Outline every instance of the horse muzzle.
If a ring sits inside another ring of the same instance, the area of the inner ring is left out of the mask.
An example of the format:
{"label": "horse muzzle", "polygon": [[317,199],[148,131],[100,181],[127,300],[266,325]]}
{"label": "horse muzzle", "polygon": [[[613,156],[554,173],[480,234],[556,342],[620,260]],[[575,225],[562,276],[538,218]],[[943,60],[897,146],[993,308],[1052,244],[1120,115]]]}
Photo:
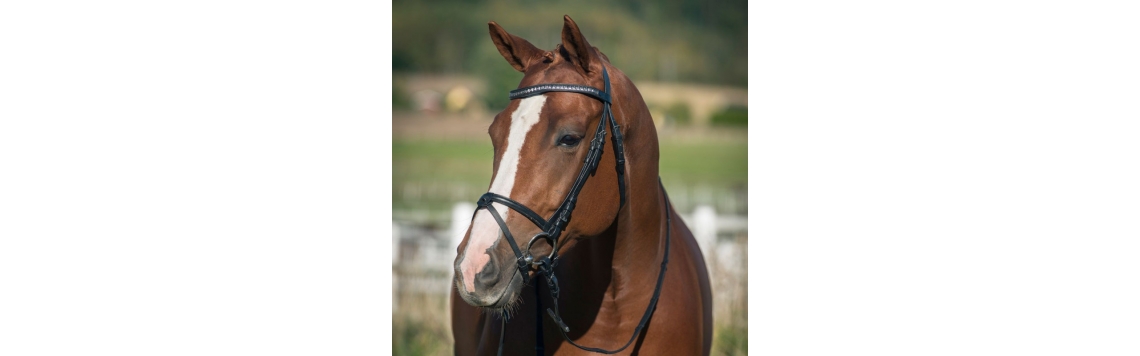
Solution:
{"label": "horse muzzle", "polygon": [[[453,282],[463,300],[473,306],[489,308],[502,308],[508,305],[517,295],[525,281],[525,278],[516,271],[515,258],[506,253],[492,253],[496,250],[493,248],[486,251],[490,258],[483,268],[477,272],[465,271],[461,268],[462,260],[457,260],[454,266],[455,277]],[[464,281],[465,273],[473,273],[471,286],[470,290]]]}

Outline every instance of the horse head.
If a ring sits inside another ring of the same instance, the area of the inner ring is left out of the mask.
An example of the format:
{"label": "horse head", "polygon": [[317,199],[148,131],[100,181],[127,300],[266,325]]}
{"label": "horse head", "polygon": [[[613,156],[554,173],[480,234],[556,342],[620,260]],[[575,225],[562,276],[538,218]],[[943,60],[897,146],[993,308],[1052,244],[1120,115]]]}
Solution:
{"label": "horse head", "polygon": [[[494,149],[493,176],[487,191],[526,207],[535,214],[527,216],[505,205],[508,201],[482,201],[458,249],[454,264],[455,286],[463,300],[474,306],[502,310],[510,307],[533,271],[524,272],[517,249],[524,249],[527,255],[544,256],[573,247],[575,240],[601,234],[613,225],[622,207],[619,171],[624,169],[624,164],[617,164],[620,139],[602,150],[595,167],[577,193],[573,219],[558,229],[562,238],[541,240],[531,245],[533,236],[547,231],[532,216],[551,217],[564,206],[584,166],[598,132],[607,130],[604,119],[607,108],[603,100],[576,92],[552,91],[511,100],[508,106],[496,115],[488,130]],[[589,44],[575,23],[566,16],[560,44],[550,51],[540,50],[523,38],[510,34],[495,22],[489,22],[490,37],[508,64],[524,74],[519,87],[550,83],[573,84],[600,89],[614,83],[610,94],[633,86],[619,70],[609,65],[607,57]],[[621,97],[614,96],[612,110],[619,114]]]}

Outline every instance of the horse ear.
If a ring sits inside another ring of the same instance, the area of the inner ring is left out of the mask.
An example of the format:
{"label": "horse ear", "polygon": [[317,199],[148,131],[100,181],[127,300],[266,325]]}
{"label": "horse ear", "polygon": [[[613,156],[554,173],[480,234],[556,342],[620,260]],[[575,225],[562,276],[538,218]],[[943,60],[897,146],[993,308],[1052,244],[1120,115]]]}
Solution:
{"label": "horse ear", "polygon": [[607,62],[609,62],[609,58],[601,51],[596,47],[592,47],[595,52],[602,58]]}
{"label": "horse ear", "polygon": [[576,24],[568,15],[564,15],[564,27],[561,34],[562,40],[562,46],[570,55],[571,59],[587,73],[591,72],[591,65],[596,61],[592,49],[593,47],[588,43]]}
{"label": "horse ear", "polygon": [[512,67],[521,72],[525,72],[526,68],[533,58],[540,57],[543,52],[526,40],[514,35],[510,34],[495,22],[491,20],[488,24],[491,38],[500,53]]}

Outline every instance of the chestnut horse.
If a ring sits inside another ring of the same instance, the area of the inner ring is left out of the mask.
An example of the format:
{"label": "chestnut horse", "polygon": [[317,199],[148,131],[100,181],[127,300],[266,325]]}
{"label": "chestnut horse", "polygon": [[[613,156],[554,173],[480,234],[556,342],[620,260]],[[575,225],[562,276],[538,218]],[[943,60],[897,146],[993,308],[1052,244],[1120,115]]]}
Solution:
{"label": "chestnut horse", "polygon": [[[509,64],[524,75],[519,90],[511,91],[511,102],[494,120],[488,129],[494,148],[494,171],[488,194],[484,195],[457,252],[451,304],[455,355],[585,354],[594,352],[653,355],[708,355],[712,340],[712,299],[706,266],[696,241],[672,206],[658,178],[659,147],[654,122],[637,88],[597,48],[591,47],[570,17],[565,16],[561,44],[551,51],[540,50],[526,40],[508,33],[494,21],[489,23],[491,40]],[[611,132],[612,146],[604,149],[606,130]]]}

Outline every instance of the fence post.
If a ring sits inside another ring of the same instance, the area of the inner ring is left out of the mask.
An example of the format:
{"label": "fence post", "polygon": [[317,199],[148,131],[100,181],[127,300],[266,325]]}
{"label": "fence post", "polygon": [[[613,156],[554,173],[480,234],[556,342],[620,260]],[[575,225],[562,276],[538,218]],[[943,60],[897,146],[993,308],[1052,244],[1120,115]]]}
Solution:
{"label": "fence post", "polygon": [[400,252],[400,229],[398,224],[393,223],[392,228],[392,233],[391,237],[392,243],[392,251],[391,249],[392,264],[391,274],[392,280],[392,308],[394,312],[397,309],[398,303],[398,292],[400,288],[398,278],[397,268]]}
{"label": "fence post", "polygon": [[468,202],[459,202],[453,205],[451,217],[450,235],[451,251],[458,252],[458,248],[471,222],[476,207],[475,204]]}
{"label": "fence post", "polygon": [[717,227],[717,217],[714,207],[707,205],[699,205],[694,209],[693,216],[693,227],[692,231],[700,247],[705,258],[706,264],[711,278],[716,265]]}

